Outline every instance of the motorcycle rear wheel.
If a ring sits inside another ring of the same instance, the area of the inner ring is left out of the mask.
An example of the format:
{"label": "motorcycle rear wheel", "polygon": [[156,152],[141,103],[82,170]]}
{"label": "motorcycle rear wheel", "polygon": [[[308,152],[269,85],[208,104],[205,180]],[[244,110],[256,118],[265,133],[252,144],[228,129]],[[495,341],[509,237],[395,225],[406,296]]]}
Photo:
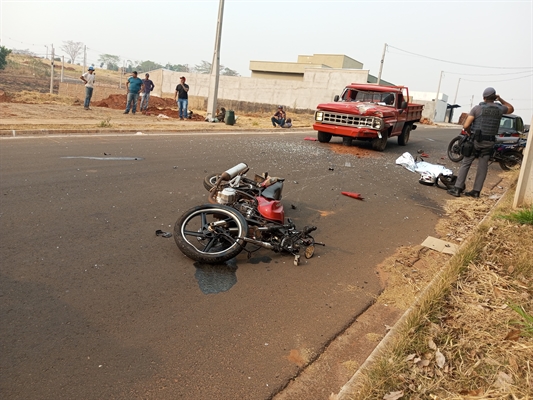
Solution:
{"label": "motorcycle rear wheel", "polygon": [[200,206],[194,207],[185,212],[176,222],[174,228],[174,238],[179,249],[188,257],[196,261],[209,264],[218,264],[227,261],[236,256],[242,251],[245,244],[243,239],[248,231],[247,221],[239,212],[232,208],[224,205],[207,204]]}
{"label": "motorcycle rear wheel", "polygon": [[461,145],[463,141],[466,138],[461,135],[459,135],[452,139],[453,140],[449,143],[447,153],[450,160],[454,162],[460,162],[464,157],[461,153]]}
{"label": "motorcycle rear wheel", "polygon": [[521,152],[514,150],[508,150],[510,151],[505,151],[502,155],[498,157],[498,161],[501,168],[506,171],[516,170],[520,169],[523,157],[523,155]]}

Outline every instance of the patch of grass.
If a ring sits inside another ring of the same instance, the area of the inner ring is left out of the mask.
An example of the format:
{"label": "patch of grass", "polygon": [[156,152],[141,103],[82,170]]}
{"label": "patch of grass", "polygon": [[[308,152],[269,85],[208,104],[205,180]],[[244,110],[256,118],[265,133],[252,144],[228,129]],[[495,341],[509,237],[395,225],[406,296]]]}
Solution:
{"label": "patch of grass", "polygon": [[110,122],[111,118],[109,117],[102,121],[96,126],[104,128],[112,127],[112,124]]}
{"label": "patch of grass", "polygon": [[532,207],[518,210],[518,211],[507,214],[501,215],[499,217],[516,223],[533,225],[533,205]]}
{"label": "patch of grass", "polygon": [[533,337],[533,316],[527,313],[523,307],[515,304],[510,303],[509,307],[522,317],[522,320],[511,320],[510,323],[511,324],[520,326],[522,331],[521,334],[524,336]]}

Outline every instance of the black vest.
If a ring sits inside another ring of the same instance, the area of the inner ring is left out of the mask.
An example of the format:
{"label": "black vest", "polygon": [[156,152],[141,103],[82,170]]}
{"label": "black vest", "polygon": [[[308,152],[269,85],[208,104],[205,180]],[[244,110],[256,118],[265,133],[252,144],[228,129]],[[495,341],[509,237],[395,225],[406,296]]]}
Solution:
{"label": "black vest", "polygon": [[474,119],[472,126],[472,132],[476,132],[481,129],[481,135],[497,135],[500,123],[501,118],[503,114],[501,107],[492,103],[487,103],[483,102],[479,104],[482,108],[481,115]]}

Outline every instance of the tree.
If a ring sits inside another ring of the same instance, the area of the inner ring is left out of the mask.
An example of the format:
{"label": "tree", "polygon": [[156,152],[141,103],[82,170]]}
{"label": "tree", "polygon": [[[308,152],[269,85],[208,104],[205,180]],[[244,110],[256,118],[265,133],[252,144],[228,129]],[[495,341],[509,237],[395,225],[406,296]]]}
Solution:
{"label": "tree", "polygon": [[6,61],[7,56],[11,53],[11,50],[3,46],[0,46],[0,70],[3,70],[5,67],[7,63],[7,59]]}
{"label": "tree", "polygon": [[[201,64],[197,65],[194,66],[193,71],[202,74],[210,74],[211,72],[212,64],[206,61],[202,60]],[[234,76],[240,76],[237,72],[233,70],[222,65],[220,65],[219,68],[219,75]]]}
{"label": "tree", "polygon": [[137,67],[137,69],[144,72],[144,71],[148,71],[163,68],[163,66],[162,65],[152,61],[148,60],[146,61],[141,61]]}
{"label": "tree", "polygon": [[175,65],[168,63],[164,66],[164,68],[177,72],[190,72],[190,70],[188,64],[183,65],[181,64],[177,64]]}
{"label": "tree", "polygon": [[100,66],[103,67],[104,64],[108,70],[118,70],[118,66],[120,62],[120,57],[115,55],[107,54],[101,54],[97,61],[101,62]]}
{"label": "tree", "polygon": [[235,76],[237,77],[241,75],[238,72],[227,67],[222,67],[221,65],[220,74],[220,75],[231,76]]}
{"label": "tree", "polygon": [[60,46],[60,49],[64,51],[70,58],[72,64],[74,64],[83,47],[83,43],[79,42],[69,41],[64,41],[62,46]]}

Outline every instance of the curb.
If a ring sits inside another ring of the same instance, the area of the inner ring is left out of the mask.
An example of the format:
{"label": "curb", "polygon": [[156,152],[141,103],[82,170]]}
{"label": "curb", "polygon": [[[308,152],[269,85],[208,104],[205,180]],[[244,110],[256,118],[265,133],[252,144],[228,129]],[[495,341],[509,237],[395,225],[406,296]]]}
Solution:
{"label": "curb", "polygon": [[165,133],[166,134],[185,134],[198,133],[202,134],[215,133],[255,132],[264,132],[269,133],[291,131],[303,132],[308,131],[312,131],[312,128],[291,128],[286,130],[262,129],[254,128],[250,129],[246,128],[236,127],[234,130],[230,129],[186,129],[182,130],[160,129],[144,129],[140,128],[136,131],[131,129],[60,129],[38,129],[20,130],[16,129],[4,130],[0,130],[0,138],[7,137],[58,135],[80,134],[93,135],[102,135],[106,134],[113,135],[115,134],[134,135],[140,132],[143,134]]}
{"label": "curb", "polygon": [[471,241],[473,236],[490,215],[491,216],[508,193],[507,189],[503,194],[489,211],[477,225],[475,230],[472,231],[472,235],[462,243],[457,252],[446,264],[424,289],[422,293],[417,297],[415,301],[402,315],[382,340],[376,347],[350,379],[347,383],[344,384],[334,399],[337,400],[349,400],[353,399],[353,393],[356,382],[363,373],[368,370],[373,362],[379,359],[392,341],[398,337],[397,332],[404,323],[410,316],[427,298],[426,296],[441,278],[450,266],[450,261],[466,247]]}

